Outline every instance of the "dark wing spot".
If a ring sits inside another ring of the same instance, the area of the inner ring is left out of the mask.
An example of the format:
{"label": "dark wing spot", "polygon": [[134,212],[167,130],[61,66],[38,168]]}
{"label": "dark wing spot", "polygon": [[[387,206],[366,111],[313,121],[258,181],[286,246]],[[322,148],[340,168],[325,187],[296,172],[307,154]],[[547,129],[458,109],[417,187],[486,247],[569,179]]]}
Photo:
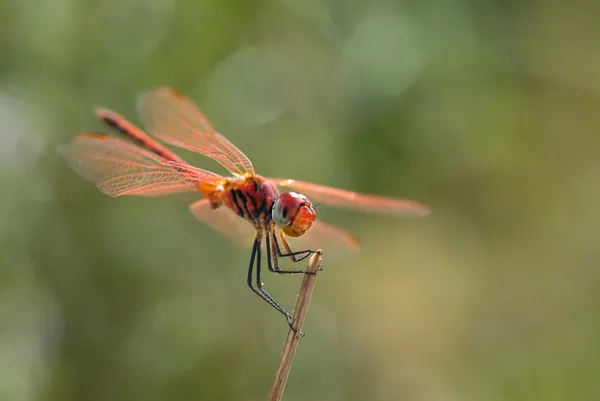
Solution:
{"label": "dark wing spot", "polygon": [[170,88],[168,89],[171,94],[172,95],[177,98],[181,99],[185,99],[187,97],[180,92],[172,88]]}
{"label": "dark wing spot", "polygon": [[100,140],[106,140],[110,137],[106,135],[101,133],[92,132],[88,132],[86,133],[82,133],[81,136],[84,137],[88,137]]}

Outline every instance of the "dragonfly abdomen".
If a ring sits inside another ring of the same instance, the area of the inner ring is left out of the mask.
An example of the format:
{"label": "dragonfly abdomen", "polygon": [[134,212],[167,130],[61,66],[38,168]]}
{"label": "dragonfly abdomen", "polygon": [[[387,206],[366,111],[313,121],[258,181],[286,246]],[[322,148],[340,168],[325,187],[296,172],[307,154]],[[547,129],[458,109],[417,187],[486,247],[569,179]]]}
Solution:
{"label": "dragonfly abdomen", "polygon": [[161,144],[149,136],[144,132],[119,114],[107,108],[96,108],[96,115],[103,123],[119,132],[119,133],[135,142],[139,146],[169,161],[180,163],[185,163],[181,158]]}

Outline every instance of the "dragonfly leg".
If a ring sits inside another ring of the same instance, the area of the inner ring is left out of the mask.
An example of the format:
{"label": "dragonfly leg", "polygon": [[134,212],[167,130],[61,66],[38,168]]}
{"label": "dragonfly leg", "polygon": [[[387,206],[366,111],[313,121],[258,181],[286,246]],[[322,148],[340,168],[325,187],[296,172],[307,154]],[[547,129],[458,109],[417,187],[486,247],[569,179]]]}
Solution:
{"label": "dragonfly leg", "polygon": [[[251,290],[258,295],[270,305],[285,316],[291,328],[291,315],[264,290],[261,278],[261,235],[257,235],[253,247],[248,272],[247,283]],[[256,288],[253,284],[253,273],[255,262],[256,264]]]}
{"label": "dragonfly leg", "polygon": [[301,261],[305,259],[309,256],[316,252],[316,251],[310,249],[299,251],[292,251],[283,233],[284,232],[280,232],[280,239],[286,252],[284,254],[281,249],[279,242],[275,233],[272,234],[273,241],[276,247],[277,255],[280,257],[289,257],[293,262],[297,262]]}
{"label": "dragonfly leg", "polygon": [[[270,271],[281,274],[293,274],[297,273],[310,274],[315,274],[311,272],[308,272],[304,269],[282,269],[279,264],[279,257],[290,257],[295,262],[301,261],[316,251],[308,250],[297,252],[289,252],[285,254],[282,253],[279,246],[275,233],[271,233],[266,236],[265,240],[267,249],[267,255],[268,267]],[[298,255],[302,255],[302,258],[294,258]],[[286,242],[287,249],[289,250],[289,247]]]}

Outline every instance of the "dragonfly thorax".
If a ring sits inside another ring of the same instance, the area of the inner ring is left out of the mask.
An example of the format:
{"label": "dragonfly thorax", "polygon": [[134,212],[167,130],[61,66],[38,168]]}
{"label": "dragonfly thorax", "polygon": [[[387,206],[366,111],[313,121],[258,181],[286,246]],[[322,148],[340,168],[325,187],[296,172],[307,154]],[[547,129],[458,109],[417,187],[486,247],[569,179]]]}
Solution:
{"label": "dragonfly thorax", "polygon": [[220,203],[217,207],[223,204],[233,210],[239,217],[243,218],[251,223],[256,227],[264,227],[272,222],[271,213],[273,204],[280,194],[277,187],[273,182],[258,175],[243,177],[234,177],[227,180],[224,184],[222,193],[218,195]]}

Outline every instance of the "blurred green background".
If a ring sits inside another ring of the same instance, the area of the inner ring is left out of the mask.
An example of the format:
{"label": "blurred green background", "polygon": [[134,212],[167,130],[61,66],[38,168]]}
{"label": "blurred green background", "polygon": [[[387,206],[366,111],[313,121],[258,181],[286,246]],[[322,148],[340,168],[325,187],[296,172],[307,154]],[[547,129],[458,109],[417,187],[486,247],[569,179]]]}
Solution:
{"label": "blurred green background", "polygon": [[[585,1],[483,1],[199,0],[0,0],[0,400],[92,401],[97,400],[266,400],[287,330],[284,319],[248,290],[244,281],[249,253],[193,219],[183,198],[108,198],[70,170],[55,150],[83,130],[107,131],[93,118],[94,105],[110,106],[136,121],[134,98],[141,90],[167,84],[192,97],[220,131],[249,155],[259,173],[419,200],[433,208],[427,219],[400,219],[320,208],[320,217],[361,237],[361,253],[346,260],[325,259],[286,394],[285,400],[402,400],[407,401],[600,400],[600,250],[598,241],[600,224],[600,3]],[[302,278],[266,274],[267,289],[290,308]],[[212,160],[181,151],[195,165],[224,173]]]}

